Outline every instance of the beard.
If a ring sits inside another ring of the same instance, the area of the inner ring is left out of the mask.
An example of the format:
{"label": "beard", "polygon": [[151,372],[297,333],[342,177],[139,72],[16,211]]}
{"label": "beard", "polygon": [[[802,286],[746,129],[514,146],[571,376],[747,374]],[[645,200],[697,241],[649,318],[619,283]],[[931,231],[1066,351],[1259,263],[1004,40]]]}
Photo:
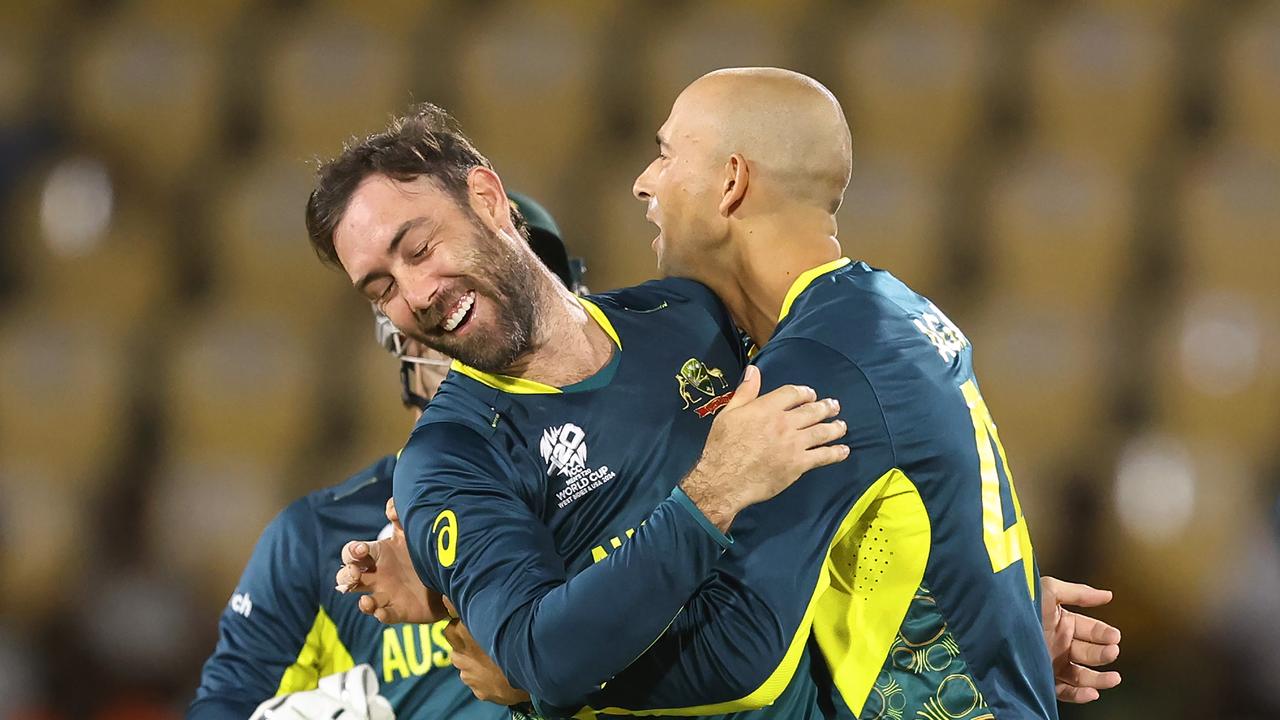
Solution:
{"label": "beard", "polygon": [[[498,373],[509,368],[532,350],[537,328],[537,310],[540,304],[541,291],[537,269],[530,262],[530,253],[522,253],[501,237],[490,232],[473,217],[471,247],[460,257],[459,266],[475,294],[477,306],[472,309],[473,316],[464,322],[479,322],[479,305],[482,298],[494,311],[491,326],[474,328],[463,337],[440,329],[438,321],[427,325],[432,330],[410,333],[411,337],[425,345],[482,372]],[[440,318],[460,295],[460,291],[451,294],[431,316]]]}

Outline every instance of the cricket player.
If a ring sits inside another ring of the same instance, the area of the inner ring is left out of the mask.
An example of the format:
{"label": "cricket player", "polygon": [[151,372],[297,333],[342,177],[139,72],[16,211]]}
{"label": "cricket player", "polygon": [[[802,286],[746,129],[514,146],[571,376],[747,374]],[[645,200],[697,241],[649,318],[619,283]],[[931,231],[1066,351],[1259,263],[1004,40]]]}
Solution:
{"label": "cricket player", "polygon": [[[524,265],[502,221],[500,182],[484,160],[437,109],[427,107],[327,165],[307,210],[310,236],[322,255],[343,266],[356,286],[385,307],[403,330],[472,363],[458,363],[440,395],[454,394],[456,405],[448,410],[438,401],[418,425],[397,471],[397,503],[406,516],[407,538],[353,545],[338,581],[370,594],[360,606],[385,621],[429,615],[430,593],[416,579],[452,595],[482,649],[491,652],[516,685],[551,705],[566,705],[611,679],[676,618],[676,599],[695,590],[719,558],[698,543],[730,544],[723,532],[740,510],[777,492],[790,481],[774,441],[787,432],[821,427],[797,414],[777,391],[757,398],[759,374],[748,373],[736,399],[718,416],[699,466],[687,474],[658,472],[650,483],[616,482],[619,452],[634,451],[638,431],[658,445],[640,469],[663,469],[651,457],[706,426],[684,426],[673,436],[670,416],[721,406],[733,359],[720,348],[675,366],[675,395],[684,401],[657,417],[647,409],[662,387],[634,370],[675,362],[667,352],[693,328],[704,337],[733,334],[697,285],[668,281],[623,291],[574,307],[548,293]],[[770,704],[770,718],[810,712],[807,697],[793,704],[787,694],[807,676],[804,644],[781,682],[726,711]],[[762,665],[752,649],[769,650],[780,630],[764,625],[765,638],[744,634],[733,644],[711,648],[710,673],[746,666],[748,678]],[[559,511],[576,502],[588,521],[609,523],[619,501],[656,486],[661,490],[647,502],[621,509],[634,520],[592,547],[597,529]],[[681,687],[706,699],[735,692],[738,685],[694,682]],[[620,386],[627,390],[613,415],[601,416],[592,405]],[[418,470],[406,473],[414,447],[446,448]],[[604,435],[610,462],[597,466],[586,454],[596,434]],[[754,603],[750,588],[734,587],[704,599],[733,606],[736,592]],[[616,433],[590,433],[572,420],[583,417]],[[658,338],[624,355],[626,336]],[[804,439],[782,450],[838,448]],[[783,479],[762,490],[753,485],[771,472]],[[621,385],[619,372],[630,367],[634,371]]]}
{"label": "cricket player", "polygon": [[[324,719],[347,705],[316,690],[318,679],[366,663],[374,669],[381,696],[399,718],[483,720],[510,716],[505,706],[478,701],[450,663],[451,646],[445,635],[446,620],[428,624],[382,625],[359,611],[356,597],[333,592],[333,567],[344,543],[354,536],[373,537],[392,530],[385,513],[397,457],[388,455],[336,486],[300,498],[278,515],[264,532],[219,623],[219,643],[203,670],[201,683],[187,716],[190,720],[246,720],[260,703],[279,717],[315,717],[316,708],[325,707]],[[378,343],[401,359],[401,399],[416,419],[425,409],[448,369],[449,359],[403,338],[383,315],[376,314]],[[531,199],[512,192],[513,225],[527,225],[530,246],[554,276],[571,289],[579,287],[578,269],[566,252],[557,224],[547,211]],[[279,702],[263,703],[276,696]]]}

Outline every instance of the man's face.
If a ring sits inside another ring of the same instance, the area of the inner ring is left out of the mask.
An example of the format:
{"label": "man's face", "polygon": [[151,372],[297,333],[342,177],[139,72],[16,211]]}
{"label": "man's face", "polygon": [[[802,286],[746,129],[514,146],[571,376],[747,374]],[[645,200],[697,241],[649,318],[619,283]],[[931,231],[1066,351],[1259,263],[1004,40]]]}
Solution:
{"label": "man's face", "polygon": [[378,306],[408,338],[488,373],[504,370],[531,348],[536,314],[536,287],[527,254],[517,251],[514,239],[495,225],[484,223],[470,204],[463,204],[426,177],[403,183],[377,174],[365,179],[355,191],[333,237],[340,262],[358,290]]}
{"label": "man's face", "polygon": [[724,235],[725,223],[717,210],[722,193],[719,163],[715,152],[717,143],[683,94],[676,102],[669,117],[657,134],[658,155],[634,182],[633,194],[648,205],[647,218],[660,229],[652,244],[661,274],[697,278],[701,265],[698,259]]}

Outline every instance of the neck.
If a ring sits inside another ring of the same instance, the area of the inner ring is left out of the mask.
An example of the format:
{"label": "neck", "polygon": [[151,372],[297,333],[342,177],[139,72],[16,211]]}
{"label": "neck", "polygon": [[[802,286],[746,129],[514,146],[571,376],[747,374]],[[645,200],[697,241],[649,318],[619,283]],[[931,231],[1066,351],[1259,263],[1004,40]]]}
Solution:
{"label": "neck", "polygon": [[699,278],[715,291],[726,305],[739,327],[748,333],[757,346],[763,346],[774,333],[786,294],[798,276],[807,270],[838,259],[841,255],[834,219],[829,214],[814,212],[807,217],[788,214],[754,219],[751,225],[734,228],[721,258],[716,258],[709,278]]}
{"label": "neck", "polygon": [[534,381],[555,387],[560,387],[582,381],[596,373],[608,363],[614,350],[613,341],[585,310],[575,296],[557,283],[547,283],[552,286],[539,304],[538,321],[532,348],[509,367],[503,369],[500,374]]}

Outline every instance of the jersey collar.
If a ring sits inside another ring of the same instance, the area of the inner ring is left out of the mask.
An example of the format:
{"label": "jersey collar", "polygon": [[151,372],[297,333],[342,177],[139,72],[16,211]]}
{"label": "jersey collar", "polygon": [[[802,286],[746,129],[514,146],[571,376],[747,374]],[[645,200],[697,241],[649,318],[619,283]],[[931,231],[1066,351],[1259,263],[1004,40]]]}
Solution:
{"label": "jersey collar", "polygon": [[[564,392],[561,388],[522,378],[484,372],[455,360],[451,363],[451,369],[469,377],[485,385],[510,394],[558,394]],[[577,297],[579,302],[589,315],[614,342],[619,353],[623,347],[616,331],[603,311],[593,302],[585,298]]]}
{"label": "jersey collar", "polygon": [[810,269],[800,274],[795,280],[785,295],[778,321],[781,322],[789,313],[793,304],[800,294],[817,278],[851,263],[849,258],[842,257],[836,260]]}

